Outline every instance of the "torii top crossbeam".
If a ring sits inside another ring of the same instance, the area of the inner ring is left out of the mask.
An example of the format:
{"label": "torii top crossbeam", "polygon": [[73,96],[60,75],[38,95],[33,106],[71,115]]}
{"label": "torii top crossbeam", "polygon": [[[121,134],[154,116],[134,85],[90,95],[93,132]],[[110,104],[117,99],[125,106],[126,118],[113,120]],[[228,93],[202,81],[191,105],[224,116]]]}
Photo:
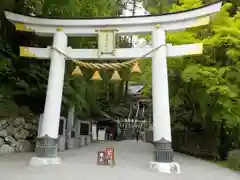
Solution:
{"label": "torii top crossbeam", "polygon": [[11,21],[15,25],[17,30],[26,31],[34,31],[36,34],[44,36],[51,36],[55,33],[57,28],[63,28],[65,33],[68,36],[96,36],[98,32],[96,31],[100,28],[112,28],[117,30],[119,34],[138,34],[143,33],[152,32],[153,28],[156,24],[161,24],[161,28],[162,28],[166,31],[174,31],[208,24],[210,16],[220,10],[222,3],[222,1],[202,7],[198,8],[180,12],[161,15],[153,16],[149,15],[149,16],[122,17],[101,18],[81,19],[54,19],[34,17],[27,16],[16,14],[11,12],[5,11],[6,18]]}

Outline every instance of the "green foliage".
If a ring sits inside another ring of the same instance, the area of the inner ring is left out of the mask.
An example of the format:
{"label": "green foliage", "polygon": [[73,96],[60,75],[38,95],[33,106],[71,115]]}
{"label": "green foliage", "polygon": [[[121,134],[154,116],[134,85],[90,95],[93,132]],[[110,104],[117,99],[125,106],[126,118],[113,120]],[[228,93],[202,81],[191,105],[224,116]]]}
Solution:
{"label": "green foliage", "polygon": [[240,149],[235,149],[237,150],[233,150],[229,152],[228,157],[228,162],[227,160],[228,167],[234,170],[240,171]]}
{"label": "green foliage", "polygon": [[50,1],[45,1],[43,7],[43,15],[52,16],[76,17],[84,17],[105,16],[111,16],[112,14],[114,17],[119,10],[119,6],[117,6],[117,1],[107,0],[99,0],[101,1],[91,0],[86,1],[78,0],[71,0],[57,1],[54,0]]}
{"label": "green foliage", "polygon": [[168,12],[172,5],[172,1],[174,2],[177,0],[160,0],[162,1],[156,0],[145,0],[143,4],[144,4],[144,6],[147,10],[151,12],[151,14],[160,14]]}
{"label": "green foliage", "polygon": [[[20,58],[18,55],[18,47],[21,45],[38,46],[43,47],[52,43],[52,40],[48,38],[39,38],[31,34],[16,33],[11,24],[4,19],[2,26],[3,27],[0,32],[0,84],[0,116],[16,116],[22,113],[22,108],[30,107],[29,114],[32,112],[36,114],[42,113],[45,101],[45,97],[48,78],[49,61],[38,61],[34,59],[30,59]],[[67,63],[67,69],[65,77],[63,96],[63,104],[62,113],[64,114],[67,108],[75,104],[78,116],[83,117],[88,117],[94,115],[100,115],[104,111],[108,111],[109,114],[111,110],[109,110],[112,105],[117,106],[121,97],[114,100],[113,96],[119,92],[113,89],[108,77],[106,78],[100,83],[90,81],[93,71],[84,71],[84,77],[72,77],[71,72],[75,66],[69,60]],[[116,15],[120,9],[119,5],[120,1],[104,0],[98,1],[92,0],[88,1],[72,0],[62,0],[58,1],[54,0],[26,0],[14,1],[4,0],[1,2],[0,15],[3,20],[3,9],[7,9],[11,11],[28,15],[34,14],[44,16],[67,17],[83,17],[106,16],[116,16]],[[92,46],[92,44],[96,44],[96,38],[70,38],[69,45],[78,48],[88,46]],[[102,99],[106,99],[110,102],[107,103]],[[107,76],[111,76],[111,73],[108,72]],[[102,103],[104,103],[104,109],[102,104]]]}

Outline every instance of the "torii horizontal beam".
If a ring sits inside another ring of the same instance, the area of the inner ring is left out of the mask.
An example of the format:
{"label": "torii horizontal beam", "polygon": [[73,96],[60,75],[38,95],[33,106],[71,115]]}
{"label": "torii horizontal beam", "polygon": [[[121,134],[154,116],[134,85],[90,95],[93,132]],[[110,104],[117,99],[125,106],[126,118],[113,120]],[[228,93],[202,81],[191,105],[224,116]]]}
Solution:
{"label": "torii horizontal beam", "polygon": [[[98,59],[107,60],[128,60],[132,58],[137,58],[151,51],[152,49],[151,47],[145,48],[124,48],[116,49],[115,56],[111,55],[102,55],[100,58],[98,55],[98,50],[96,49],[73,49],[69,46],[66,51],[62,51],[65,53],[70,57],[74,59],[83,60],[100,60]],[[202,54],[203,48],[203,44],[201,43],[198,43],[194,44],[180,45],[172,46],[171,44],[167,44],[167,56],[170,57],[175,57],[187,55],[193,55]],[[40,59],[50,59],[52,50],[51,47],[44,48],[28,47],[22,47],[24,46],[20,47],[20,56],[25,57],[32,57]],[[146,57],[152,57],[151,53],[150,55]]]}
{"label": "torii horizontal beam", "polygon": [[163,29],[167,31],[176,31],[192,27],[195,27],[205,25],[209,23],[210,16],[219,11],[220,7],[221,9],[222,2],[218,2],[203,7],[181,12],[154,16],[150,15],[146,16],[126,17],[103,18],[81,19],[54,19],[34,17],[21,15],[6,11],[5,12],[6,18],[12,22],[16,27],[17,30],[34,32],[39,35],[44,36],[51,36],[55,33],[57,28],[62,28],[65,33],[69,36],[97,36],[97,29],[108,28],[116,29],[120,35],[125,34],[138,34],[152,32],[156,24],[160,24]]}

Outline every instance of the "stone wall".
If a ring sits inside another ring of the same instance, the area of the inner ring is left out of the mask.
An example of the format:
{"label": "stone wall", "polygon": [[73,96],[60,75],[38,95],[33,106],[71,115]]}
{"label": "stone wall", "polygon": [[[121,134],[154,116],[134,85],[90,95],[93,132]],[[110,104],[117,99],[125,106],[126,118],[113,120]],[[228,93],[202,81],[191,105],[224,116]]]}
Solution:
{"label": "stone wall", "polygon": [[34,151],[35,145],[35,141],[37,134],[37,129],[38,119],[27,120],[22,117],[19,117],[12,120],[6,119],[0,119],[0,154],[4,153],[23,152],[29,152]]}

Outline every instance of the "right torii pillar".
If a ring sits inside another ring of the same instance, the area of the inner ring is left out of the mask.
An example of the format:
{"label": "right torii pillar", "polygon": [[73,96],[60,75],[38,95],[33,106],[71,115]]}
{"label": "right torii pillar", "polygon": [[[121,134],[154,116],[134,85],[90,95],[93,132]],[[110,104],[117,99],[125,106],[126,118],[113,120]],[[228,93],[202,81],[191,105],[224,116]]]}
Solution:
{"label": "right torii pillar", "polygon": [[175,169],[180,174],[180,169],[178,163],[173,162],[173,155],[171,133],[171,121],[170,117],[169,94],[168,82],[167,61],[167,54],[166,37],[165,30],[161,29],[160,25],[157,25],[152,33],[152,40],[153,48],[161,47],[156,50],[153,54],[152,61],[152,90],[153,112],[153,140],[155,148],[154,151],[154,161],[150,163],[150,167],[156,169],[161,172],[170,173]]}

